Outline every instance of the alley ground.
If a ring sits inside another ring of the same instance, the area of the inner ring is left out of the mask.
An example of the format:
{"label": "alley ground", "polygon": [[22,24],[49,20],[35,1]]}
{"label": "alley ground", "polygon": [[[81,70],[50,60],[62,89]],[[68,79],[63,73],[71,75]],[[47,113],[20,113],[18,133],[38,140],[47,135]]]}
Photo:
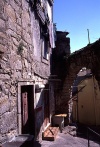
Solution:
{"label": "alley ground", "polygon": [[[75,136],[75,137],[69,134],[66,130],[66,129],[65,127],[62,133],[58,133],[58,136],[57,136],[55,141],[41,141],[40,143],[36,142],[35,145],[35,147],[88,147],[88,142],[86,137],[79,137]],[[90,147],[100,147],[100,144],[95,141],[92,141],[91,139],[90,143]]]}
{"label": "alley ground", "polygon": [[[95,136],[91,136],[90,134],[90,145],[88,146],[87,133],[85,129],[83,128],[82,128],[84,132],[85,130],[86,134],[86,135],[81,132],[77,131],[78,132],[77,134],[74,128],[74,131],[70,129],[69,130],[70,126],[68,126],[64,128],[61,134],[60,132],[59,132],[55,140],[56,141],[48,141],[42,140],[41,142],[35,141],[33,146],[33,140],[32,142],[33,138],[31,141],[31,138],[28,140],[29,141],[23,144],[23,138],[24,140],[23,135],[21,138],[19,137],[16,138],[16,140],[14,140],[11,142],[6,143],[3,145],[1,146],[3,147],[100,147],[100,138],[96,139],[98,138]],[[72,134],[75,136],[70,135]]]}

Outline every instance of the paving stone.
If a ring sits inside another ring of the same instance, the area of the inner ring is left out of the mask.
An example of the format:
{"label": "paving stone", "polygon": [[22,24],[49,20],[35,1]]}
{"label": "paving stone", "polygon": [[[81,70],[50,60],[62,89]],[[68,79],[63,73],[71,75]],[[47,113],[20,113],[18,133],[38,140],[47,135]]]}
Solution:
{"label": "paving stone", "polygon": [[[59,133],[55,141],[43,141],[40,143],[41,145],[41,147],[88,147],[88,143],[87,139],[78,137],[74,137],[68,133],[65,134],[64,132],[65,132],[65,129],[64,131],[63,133]],[[91,147],[100,147],[100,145],[97,143],[93,141],[90,141],[90,143]],[[36,146],[39,147],[40,147],[40,146]]]}

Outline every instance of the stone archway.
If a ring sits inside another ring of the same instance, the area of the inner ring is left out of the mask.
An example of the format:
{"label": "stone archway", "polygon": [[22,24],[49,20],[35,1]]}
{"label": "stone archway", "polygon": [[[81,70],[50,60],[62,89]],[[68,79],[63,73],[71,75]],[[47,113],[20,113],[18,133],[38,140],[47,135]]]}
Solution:
{"label": "stone archway", "polygon": [[[80,70],[81,69],[83,68],[81,67],[86,67],[87,69],[91,69],[91,70],[93,74],[97,80],[99,84],[100,87],[100,40],[96,41],[95,43],[91,44],[88,45],[80,50],[77,51],[72,54],[68,57],[66,59],[66,66],[65,70],[66,74],[65,78],[63,78],[63,81],[61,87],[62,87],[60,91],[56,93],[57,100],[56,105],[56,110],[60,112],[61,113],[68,113],[69,111],[68,102],[70,98],[70,90],[71,86],[72,86],[77,74]],[[60,68],[59,71],[60,73]],[[67,69],[67,73],[66,71]]]}

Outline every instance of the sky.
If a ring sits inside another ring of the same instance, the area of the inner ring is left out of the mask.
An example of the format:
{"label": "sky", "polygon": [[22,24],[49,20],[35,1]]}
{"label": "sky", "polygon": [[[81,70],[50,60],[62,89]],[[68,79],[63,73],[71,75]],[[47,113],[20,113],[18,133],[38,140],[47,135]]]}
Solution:
{"label": "sky", "polygon": [[100,0],[60,0],[54,0],[53,17],[53,22],[56,23],[57,30],[60,31],[65,31],[69,32],[68,38],[69,36],[70,38],[71,53],[72,52],[73,52],[80,49],[84,47],[89,43],[88,38],[88,33],[87,28],[89,31],[90,44],[91,43],[92,43],[99,39],[100,37]]}

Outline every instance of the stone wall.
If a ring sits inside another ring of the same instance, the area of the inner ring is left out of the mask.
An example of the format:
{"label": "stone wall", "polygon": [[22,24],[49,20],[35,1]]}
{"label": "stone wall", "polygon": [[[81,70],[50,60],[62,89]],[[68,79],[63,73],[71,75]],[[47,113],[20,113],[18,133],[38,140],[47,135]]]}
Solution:
{"label": "stone wall", "polygon": [[[12,138],[13,136],[18,134],[17,109],[18,105],[17,96],[18,98],[17,92],[18,94],[18,81],[22,81],[20,80],[27,81],[33,80],[37,82],[39,81],[43,81],[42,84],[46,84],[47,83],[47,79],[50,73],[50,67],[49,60],[47,64],[46,65],[43,61],[42,63],[41,54],[41,46],[40,29],[40,25],[39,20],[35,14],[35,12],[30,10],[32,9],[31,8],[29,4],[26,0],[1,0],[0,3],[0,143],[2,143]],[[34,37],[36,41],[36,44],[34,44]],[[37,54],[35,54],[35,51],[37,51]]]}
{"label": "stone wall", "polygon": [[[64,73],[65,71],[65,78],[64,78],[61,86],[62,88],[56,94],[57,99],[56,106],[56,110],[60,112],[61,113],[67,113],[68,115],[69,121],[72,111],[72,102],[70,98],[71,98],[71,86],[73,86],[74,81],[76,78],[79,71],[84,67],[88,68],[86,69],[91,69],[92,73],[98,81],[100,87],[100,64],[99,60],[100,56],[100,40],[99,40],[94,43],[90,45],[88,45],[82,49],[73,53],[68,57],[66,55],[66,67]],[[60,68],[58,71],[60,72]],[[64,66],[63,63],[62,66]]]}
{"label": "stone wall", "polygon": [[54,81],[54,84],[55,98],[56,105],[55,108],[56,113],[60,113],[64,112],[62,105],[63,104],[65,104],[66,105],[61,96],[62,94],[62,92],[64,81],[66,77],[68,67],[67,66],[66,61],[66,57],[70,55],[70,39],[68,36],[67,38],[68,32],[64,32],[58,31],[57,32],[56,48],[54,50],[53,48],[52,59],[52,74],[56,76],[53,77]]}

